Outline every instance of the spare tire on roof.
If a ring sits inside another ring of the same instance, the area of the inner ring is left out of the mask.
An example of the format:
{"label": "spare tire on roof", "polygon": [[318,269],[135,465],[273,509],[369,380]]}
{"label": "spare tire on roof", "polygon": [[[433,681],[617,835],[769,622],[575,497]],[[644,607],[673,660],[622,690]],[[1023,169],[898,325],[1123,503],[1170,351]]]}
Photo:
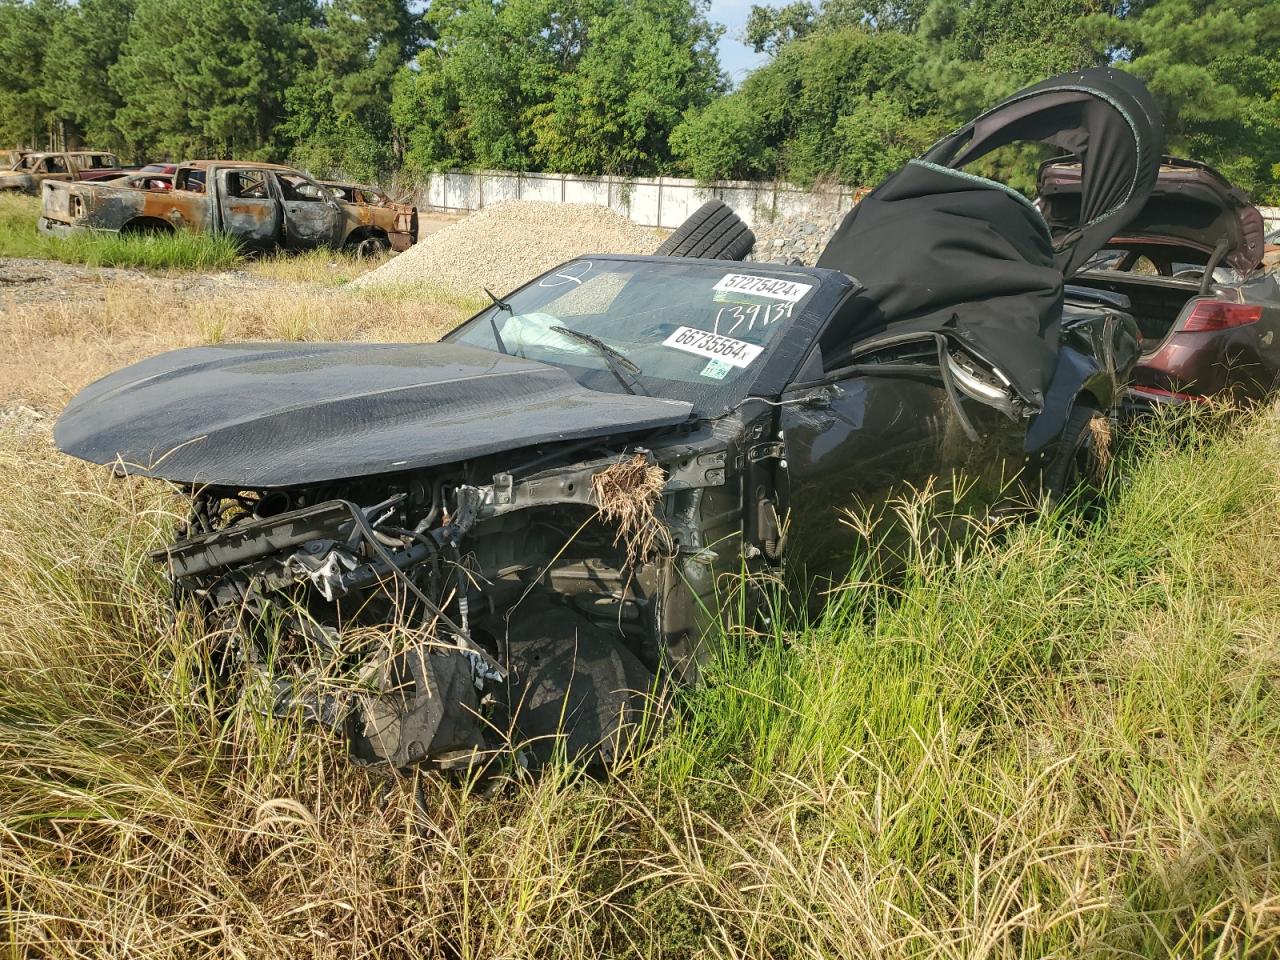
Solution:
{"label": "spare tire on roof", "polygon": [[755,244],[755,235],[729,207],[720,201],[713,200],[701,205],[657,250],[655,255],[742,261],[749,255]]}

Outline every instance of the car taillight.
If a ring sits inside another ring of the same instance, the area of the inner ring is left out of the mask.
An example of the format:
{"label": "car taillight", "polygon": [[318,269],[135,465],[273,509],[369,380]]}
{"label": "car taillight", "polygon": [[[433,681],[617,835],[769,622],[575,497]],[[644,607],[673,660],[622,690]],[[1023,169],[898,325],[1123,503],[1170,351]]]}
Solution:
{"label": "car taillight", "polygon": [[1241,326],[1257,322],[1261,319],[1263,308],[1259,305],[1242,304],[1210,300],[1201,300],[1196,303],[1180,329],[1184,332],[1204,332],[1217,331]]}

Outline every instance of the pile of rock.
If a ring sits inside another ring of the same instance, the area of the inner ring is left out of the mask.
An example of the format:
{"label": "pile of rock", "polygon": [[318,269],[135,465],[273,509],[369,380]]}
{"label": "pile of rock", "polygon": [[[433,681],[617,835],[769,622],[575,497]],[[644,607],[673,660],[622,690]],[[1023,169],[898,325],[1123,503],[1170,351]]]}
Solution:
{"label": "pile of rock", "polygon": [[750,259],[757,262],[790,264],[797,261],[810,266],[814,265],[830,239],[844,218],[846,211],[833,211],[829,213],[784,218],[768,223],[758,223],[752,228],[757,240]]}
{"label": "pile of rock", "polygon": [[352,282],[352,286],[422,285],[462,298],[484,299],[484,287],[501,296],[559,264],[588,253],[652,254],[663,238],[653,229],[639,226],[607,207],[590,204],[510,201],[491,205],[428,236],[402,254]]}

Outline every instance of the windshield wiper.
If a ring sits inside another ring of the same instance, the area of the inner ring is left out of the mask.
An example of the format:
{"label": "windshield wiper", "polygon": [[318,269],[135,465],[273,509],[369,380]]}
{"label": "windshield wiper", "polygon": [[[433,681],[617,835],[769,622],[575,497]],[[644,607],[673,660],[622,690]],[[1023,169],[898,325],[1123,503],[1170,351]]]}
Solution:
{"label": "windshield wiper", "polygon": [[[496,314],[491,313],[489,318],[492,331],[497,346],[500,352],[504,354],[509,354],[504,342],[501,337],[496,322]],[[498,298],[486,287],[481,288],[490,298],[495,306],[500,310],[505,310],[514,317],[514,312],[508,303]]]}
{"label": "windshield wiper", "polygon": [[622,353],[602,340],[591,335],[562,326],[550,326],[550,330],[594,347],[604,358],[614,376],[629,394],[636,395],[635,384],[627,382],[621,371],[625,369],[635,378],[642,374],[641,368]]}

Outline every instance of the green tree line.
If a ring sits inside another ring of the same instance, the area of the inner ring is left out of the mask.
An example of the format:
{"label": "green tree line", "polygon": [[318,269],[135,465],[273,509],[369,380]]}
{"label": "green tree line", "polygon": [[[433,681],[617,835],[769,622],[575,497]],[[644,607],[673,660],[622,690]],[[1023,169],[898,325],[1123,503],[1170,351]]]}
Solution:
{"label": "green tree line", "polygon": [[[217,155],[300,162],[315,172],[372,179],[398,170],[412,176],[443,168],[516,168],[596,174],[683,174],[703,179],[780,177],[806,184],[831,179],[869,186],[980,108],[1025,84],[1066,69],[1112,62],[1147,79],[1168,114],[1170,149],[1213,163],[1261,200],[1280,201],[1280,4],[1273,0],[806,0],[752,8],[745,39],[768,59],[731,91],[717,58],[722,29],[710,21],[705,0],[0,0],[0,148],[64,142],[114,150],[135,160]],[[1007,152],[990,161],[995,174],[1026,167]]]}

